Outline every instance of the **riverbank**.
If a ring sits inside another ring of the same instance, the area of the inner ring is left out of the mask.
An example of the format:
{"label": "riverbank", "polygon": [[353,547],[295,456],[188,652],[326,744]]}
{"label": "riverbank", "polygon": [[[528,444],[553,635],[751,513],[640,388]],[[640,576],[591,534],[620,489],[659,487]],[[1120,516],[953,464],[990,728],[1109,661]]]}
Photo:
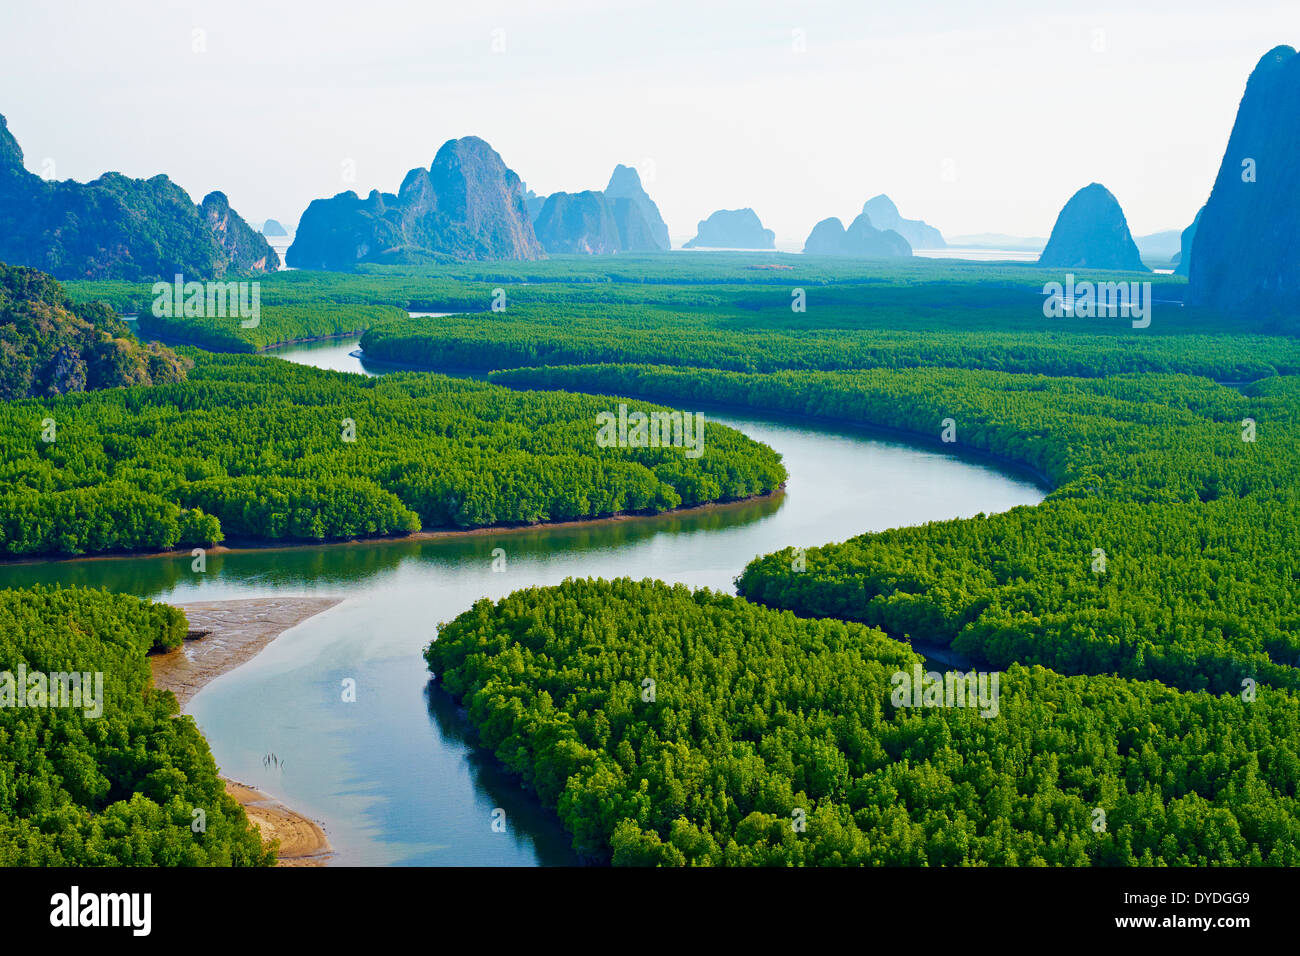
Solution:
{"label": "riverbank", "polygon": [[[288,541],[262,541],[232,538],[229,545],[220,544],[207,546],[204,550],[207,555],[256,552],[297,550],[315,547],[344,547],[350,545],[368,545],[385,542],[401,542],[521,533],[525,532],[576,527],[596,527],[624,521],[650,520],[668,516],[688,516],[715,510],[734,508],[764,499],[777,500],[785,495],[785,483],[772,491],[744,497],[658,511],[634,511],[589,518],[506,525],[492,525],[467,529],[439,528],[400,534],[373,535],[339,539],[296,539]],[[109,551],[77,555],[58,554],[0,558],[0,565],[49,564],[63,562],[105,561],[190,556],[192,549],[188,546],[152,551]]]}
{"label": "riverbank", "polygon": [[246,814],[258,829],[264,843],[278,839],[280,843],[277,858],[277,867],[316,867],[328,865],[333,853],[322,827],[315,822],[291,810],[278,801],[251,787],[224,777],[227,792],[244,808]]}
{"label": "riverbank", "polygon": [[[232,670],[189,703],[225,776],[259,789],[323,824],[335,854],[329,866],[576,866],[572,837],[555,815],[524,792],[492,753],[473,748],[473,735],[449,698],[430,691],[423,653],[441,621],[451,620],[485,598],[494,602],[526,588],[558,586],[565,577],[652,578],[734,594],[734,578],[751,558],[797,544],[813,546],[869,531],[1004,510],[1042,500],[1035,486],[945,455],[916,455],[914,447],[870,441],[854,429],[820,429],[747,415],[745,424],[719,418],[781,452],[791,475],[782,499],[721,507],[697,517],[635,518],[567,529],[539,526],[499,541],[492,537],[452,535],[442,541],[256,550],[208,561],[207,575],[191,573],[189,553],[160,561],[125,558],[3,568],[10,587],[59,582],[181,602],[201,600],[313,595],[347,596],[344,603],[304,623],[248,666]],[[335,733],[321,733],[339,717],[338,693],[283,693],[284,687],[338,687],[340,661],[375,706],[353,706]],[[262,756],[270,750],[289,757],[293,780],[263,771]],[[491,572],[488,552],[501,543],[509,559],[502,573]],[[490,825],[496,808],[505,810],[505,829]]]}
{"label": "riverbank", "polygon": [[[700,401],[680,397],[627,392],[616,397],[680,407],[687,403],[695,410],[754,417],[777,423],[786,423],[798,426],[814,425],[855,432],[866,437],[895,441],[901,444],[914,445],[952,457],[974,463],[996,466],[1000,470],[1030,478],[1043,490],[1050,493],[1056,489],[1058,483],[1044,472],[1026,461],[1001,455],[977,446],[944,442],[939,435],[842,417],[795,412],[739,403]],[[608,392],[575,387],[553,390],[568,391],[586,395],[607,396]],[[488,382],[518,391],[536,390],[533,386],[502,383],[489,378]]]}
{"label": "riverbank", "polygon": [[220,348],[209,342],[201,342],[169,333],[161,333],[136,327],[137,337],[144,341],[155,341],[168,346],[186,346],[220,354],[263,354],[298,345],[354,338],[364,334],[369,328],[278,341],[264,346],[257,346],[247,342],[249,349]]}
{"label": "riverbank", "polygon": [[[150,661],[155,688],[173,691],[183,711],[191,699],[209,682],[256,656],[281,633],[339,604],[342,598],[298,597],[268,598],[184,603],[178,604],[186,613],[191,631],[181,646],[167,653],[151,655]],[[333,853],[322,826],[255,788],[224,778],[227,791],[241,804],[265,841],[280,839],[277,866],[325,866]]]}
{"label": "riverbank", "polygon": [[[961,445],[945,442],[934,434],[842,417],[784,411],[756,405],[689,400],[677,396],[651,395],[633,392],[621,392],[618,397],[681,407],[687,400],[694,409],[742,415],[758,416],[774,421],[784,421],[801,425],[812,424],[852,430],[869,436],[917,444],[968,460],[992,465],[1031,477],[1047,492],[1055,490],[1057,482],[1029,462],[1001,455],[977,446]],[[478,377],[485,381],[518,391],[538,390],[533,386],[499,382],[492,377],[494,372],[512,370],[464,369],[450,370],[428,365],[398,364],[366,355],[359,347],[349,355],[376,366],[389,366],[403,370]],[[607,395],[604,391],[579,387],[567,387],[559,390],[591,395]]]}

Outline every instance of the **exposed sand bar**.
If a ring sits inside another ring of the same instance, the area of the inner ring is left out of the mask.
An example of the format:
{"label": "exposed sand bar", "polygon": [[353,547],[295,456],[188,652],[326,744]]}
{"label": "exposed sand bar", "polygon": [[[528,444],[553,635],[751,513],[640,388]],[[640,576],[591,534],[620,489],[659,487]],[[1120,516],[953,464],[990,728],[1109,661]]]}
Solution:
{"label": "exposed sand bar", "polygon": [[209,682],[254,657],[284,631],[340,603],[341,598],[325,597],[268,597],[264,598],[184,603],[177,605],[185,611],[190,627],[190,636],[177,650],[151,656],[154,686],[174,692],[183,710],[196,693]]}
{"label": "exposed sand bar", "polygon": [[[283,632],[341,602],[339,597],[271,597],[177,604],[185,610],[191,633],[178,649],[150,657],[155,687],[174,692],[183,710],[196,693],[210,681],[254,657]],[[326,864],[332,852],[324,831],[317,823],[295,812],[260,791],[227,779],[225,788],[240,803],[265,840],[280,839],[278,866],[318,866]]]}
{"label": "exposed sand bar", "polygon": [[264,842],[279,839],[280,845],[277,855],[277,866],[285,867],[304,866],[325,866],[332,855],[332,850],[321,826],[255,789],[226,778],[226,789],[243,807],[250,820],[257,826]]}

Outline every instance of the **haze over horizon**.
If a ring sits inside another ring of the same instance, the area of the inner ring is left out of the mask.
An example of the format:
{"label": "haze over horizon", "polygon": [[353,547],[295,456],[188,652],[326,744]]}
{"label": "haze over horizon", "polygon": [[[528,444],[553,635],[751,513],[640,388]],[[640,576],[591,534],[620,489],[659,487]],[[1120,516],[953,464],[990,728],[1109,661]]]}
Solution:
{"label": "haze over horizon", "polygon": [[638,166],[674,237],[687,235],[715,209],[751,206],[781,241],[802,240],[817,220],[837,215],[847,223],[873,194],[888,193],[906,217],[924,219],[949,236],[983,232],[1045,237],[1066,200],[1080,187],[1098,180],[1119,198],[1134,236],[1186,226],[1209,194],[1249,72],[1269,48],[1300,42],[1300,7],[1250,0],[1227,11],[1206,0],[1154,0],[1146,11],[1098,11],[1073,0],[1046,14],[1031,0],[993,0],[974,11],[953,0],[876,11],[837,1],[806,8],[768,2],[703,6],[678,2],[566,0],[543,11],[519,2],[484,3],[471,10],[443,3],[415,9],[387,0],[358,7],[333,0],[268,7],[247,1],[179,3],[152,0],[86,9],[65,0],[0,11],[0,108],[34,172],[86,182],[111,169],[140,178],[165,173],[197,199],[218,188],[249,221],[277,218],[292,230],[309,201],[349,189],[395,191],[408,169],[427,165],[447,138],[480,135],[538,194],[603,188],[616,162]]}

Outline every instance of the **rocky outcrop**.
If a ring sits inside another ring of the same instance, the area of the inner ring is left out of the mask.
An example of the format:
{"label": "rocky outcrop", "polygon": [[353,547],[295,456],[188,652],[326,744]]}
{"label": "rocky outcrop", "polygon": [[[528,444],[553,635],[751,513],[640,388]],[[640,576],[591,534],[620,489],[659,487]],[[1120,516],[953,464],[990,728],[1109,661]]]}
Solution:
{"label": "rocky outcrop", "polygon": [[268,272],[278,270],[280,263],[278,256],[267,242],[263,234],[253,229],[232,210],[224,193],[215,191],[206,196],[200,204],[200,212],[209,229],[214,233],[230,260],[231,268],[238,272]]}
{"label": "rocky outcrop", "polygon": [[869,218],[871,226],[878,230],[895,232],[907,241],[910,249],[942,249],[948,246],[938,229],[920,220],[904,219],[894,203],[888,196],[881,194],[865,202],[862,212]]}
{"label": "rocky outcrop", "polygon": [[1190,255],[1188,301],[1233,316],[1264,317],[1281,314],[1295,317],[1300,311],[1300,160],[1300,58],[1290,46],[1280,46],[1266,53],[1249,78],[1214,186],[1198,222]]}
{"label": "rocky outcrop", "polygon": [[538,217],[545,203],[547,197],[538,195],[529,188],[525,193],[525,203],[529,220],[535,224]]}
{"label": "rocky outcrop", "polygon": [[275,219],[267,219],[261,228],[261,232],[264,236],[271,237],[286,237],[288,233],[284,226]]}
{"label": "rocky outcrop", "polygon": [[912,255],[912,249],[907,240],[892,230],[877,230],[868,216],[864,213],[855,218],[846,230],[838,218],[832,217],[818,222],[807,239],[803,250],[804,254],[858,258],[882,258],[907,257]]}
{"label": "rocky outcrop", "polygon": [[1067,203],[1059,215],[1046,246],[1038,261],[1040,265],[1062,268],[1082,268],[1150,272],[1144,264],[1129,230],[1123,211],[1114,196],[1101,184],[1093,183],[1077,192]]}
{"label": "rocky outcrop", "polygon": [[764,228],[752,207],[736,210],[719,210],[698,223],[697,235],[684,244],[683,248],[713,248],[774,250],[774,231]]}
{"label": "rocky outcrop", "polygon": [[613,201],[626,199],[632,201],[638,208],[649,230],[653,246],[642,246],[647,252],[654,247],[665,252],[671,248],[668,229],[657,206],[643,188],[638,172],[633,168],[620,164],[615,167],[604,193],[607,198]]}
{"label": "rocky outcrop", "polygon": [[538,238],[548,254],[615,254],[621,252],[660,251],[651,226],[646,220],[638,203],[632,198],[610,199],[599,191],[585,191],[577,194],[558,192],[548,196],[534,225]]}
{"label": "rocky outcrop", "polygon": [[609,200],[618,231],[621,252],[654,252],[667,251],[660,243],[660,239],[655,224],[647,220],[643,206],[635,198],[621,197]]}
{"label": "rocky outcrop", "polygon": [[618,227],[609,204],[600,192],[590,190],[578,193],[556,192],[547,197],[536,223],[537,236],[546,252],[552,254],[586,254],[607,255],[617,253],[621,247]]}
{"label": "rocky outcrop", "polygon": [[5,117],[0,114],[0,170],[23,170],[23,164],[24,160],[23,153],[17,141],[8,129]]}
{"label": "rocky outcrop", "polygon": [[110,172],[89,183],[48,182],[24,168],[22,151],[0,115],[0,261],[33,267],[62,279],[170,279],[178,273],[197,280],[218,278],[233,273],[274,271],[280,264],[278,255],[229,206],[220,192],[209,196],[202,207],[195,205],[185,191],[161,174],[145,181]]}
{"label": "rocky outcrop", "polygon": [[530,261],[544,255],[528,214],[521,180],[486,142],[473,136],[448,141],[441,147],[429,169],[415,168],[407,174],[397,194],[372,191],[364,200],[351,191],[310,203],[285,259],[297,268],[350,269],[360,262],[416,263],[433,261],[509,259]]}
{"label": "rocky outcrop", "polygon": [[74,305],[54,278],[31,268],[0,266],[0,400],[58,395],[101,388],[181,382],[192,363],[157,343],[141,343],[105,304]]}
{"label": "rocky outcrop", "polygon": [[1180,242],[1180,250],[1174,260],[1175,267],[1174,275],[1188,276],[1196,234],[1204,211],[1204,206],[1198,212],[1193,222],[1181,233]]}

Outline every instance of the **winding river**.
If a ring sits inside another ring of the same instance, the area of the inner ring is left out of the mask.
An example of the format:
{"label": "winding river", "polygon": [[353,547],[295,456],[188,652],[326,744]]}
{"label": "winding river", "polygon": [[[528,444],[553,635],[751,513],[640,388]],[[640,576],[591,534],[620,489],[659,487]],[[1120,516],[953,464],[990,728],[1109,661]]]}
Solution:
{"label": "winding river", "polygon": [[[495,598],[525,587],[556,584],[569,576],[650,577],[733,592],[733,579],[753,556],[791,545],[817,545],[873,530],[1003,510],[1040,501],[1045,493],[1033,480],[984,463],[863,433],[788,420],[712,413],[708,415],[781,451],[791,476],[784,496],[674,515],[455,536],[214,553],[204,574],[192,573],[189,554],[0,565],[0,588],[45,582],[94,586],[175,602],[282,595],[330,595],[344,599],[338,605],[286,632],[254,659],[210,683],[188,706],[208,740],[223,774],[250,784],[324,823],[340,865],[548,865],[576,863],[561,825],[488,756],[469,745],[463,713],[429,681],[421,653],[437,628],[482,597]],[[378,373],[352,355],[356,341],[298,345],[275,353],[284,358],[332,369]],[[348,677],[356,681],[356,702],[344,703],[341,688]],[[505,570],[493,571],[493,550],[505,551]],[[496,809],[504,810],[505,830],[493,826]],[[279,767],[263,765],[268,752],[278,755]]]}

